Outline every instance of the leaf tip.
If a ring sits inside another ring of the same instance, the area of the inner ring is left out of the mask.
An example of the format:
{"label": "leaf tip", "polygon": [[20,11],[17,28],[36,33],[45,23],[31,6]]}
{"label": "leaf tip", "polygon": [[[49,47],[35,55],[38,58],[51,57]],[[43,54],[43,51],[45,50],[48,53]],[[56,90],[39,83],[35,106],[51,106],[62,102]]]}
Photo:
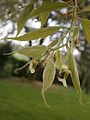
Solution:
{"label": "leaf tip", "polygon": [[42,87],[41,93],[43,100],[47,108],[48,107],[49,108],[50,107],[47,102],[45,97],[43,88]]}

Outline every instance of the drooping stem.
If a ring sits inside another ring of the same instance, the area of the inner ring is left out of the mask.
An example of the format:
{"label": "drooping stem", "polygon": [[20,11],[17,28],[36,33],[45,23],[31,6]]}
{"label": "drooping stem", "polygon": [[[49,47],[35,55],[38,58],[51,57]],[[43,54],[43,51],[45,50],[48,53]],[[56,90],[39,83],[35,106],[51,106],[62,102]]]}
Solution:
{"label": "drooping stem", "polygon": [[75,18],[77,15],[77,6],[78,8],[77,0],[75,0]]}

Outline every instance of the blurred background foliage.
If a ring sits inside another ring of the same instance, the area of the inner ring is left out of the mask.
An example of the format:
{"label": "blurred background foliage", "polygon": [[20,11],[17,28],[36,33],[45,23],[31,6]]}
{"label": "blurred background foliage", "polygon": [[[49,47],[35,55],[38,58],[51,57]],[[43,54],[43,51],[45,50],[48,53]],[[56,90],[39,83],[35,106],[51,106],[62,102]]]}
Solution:
{"label": "blurred background foliage", "polygon": [[[35,79],[40,80],[42,80],[43,65],[41,64],[37,66],[35,74],[31,74],[28,68],[28,66],[20,71],[19,71],[16,73],[14,72],[16,68],[20,67],[26,63],[27,61],[27,59],[15,53],[16,54],[10,55],[3,55],[3,53],[7,53],[17,49],[18,47],[18,45],[14,43],[10,42],[8,42],[2,41],[4,42],[0,42],[0,77],[13,77],[11,76],[19,77],[23,77],[27,78],[31,80]],[[31,1],[33,2],[34,6],[35,7],[41,4],[42,2],[42,0],[4,0],[0,0],[0,29],[1,29],[0,33],[0,37],[4,36],[4,37],[15,34],[16,30],[16,23],[19,16],[24,7]],[[80,75],[80,79],[82,86],[82,87],[86,87],[86,92],[88,92],[90,88],[90,46],[85,39],[84,34],[81,27],[80,32],[79,39],[79,43],[76,47],[77,54],[75,54],[78,65],[79,75]],[[65,10],[59,11],[61,10],[55,10],[57,11],[52,11],[49,16],[47,22],[43,27],[52,25],[65,24],[69,25],[70,23],[70,13],[66,14]],[[78,4],[80,9],[83,9],[85,6],[90,5],[90,0],[79,0],[79,2]],[[55,40],[53,39],[58,38],[62,36],[62,33],[64,33],[64,31],[60,31],[55,35],[50,36],[49,41],[49,42]],[[29,32],[33,29],[37,29],[36,28],[27,23],[24,28],[23,32]],[[84,17],[90,19],[90,13],[84,13],[80,15]],[[39,17],[35,18],[36,19],[32,18],[30,22],[31,23],[33,23],[34,19],[36,22],[40,22]],[[44,44],[45,40],[46,39],[43,39],[38,43],[35,44]],[[67,80],[69,85],[71,85],[70,77],[69,76]],[[34,44],[30,41],[27,45],[31,46]],[[62,53],[64,56],[66,52],[63,48]],[[9,30],[8,28],[6,32],[5,31],[6,26],[9,26]],[[10,24],[12,24],[12,28],[10,30]],[[61,1],[59,0],[53,0],[56,1]],[[64,1],[66,0],[62,0]],[[55,79],[57,79],[56,77]],[[56,80],[55,81],[56,83]]]}

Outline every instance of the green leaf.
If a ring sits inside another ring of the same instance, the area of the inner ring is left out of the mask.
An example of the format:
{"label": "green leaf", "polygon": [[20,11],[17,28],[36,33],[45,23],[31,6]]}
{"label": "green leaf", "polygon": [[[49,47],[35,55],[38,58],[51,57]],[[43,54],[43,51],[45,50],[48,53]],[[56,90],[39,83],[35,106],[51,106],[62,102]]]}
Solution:
{"label": "green leaf", "polygon": [[[46,11],[48,12],[44,12],[40,14],[41,23],[41,27],[43,27],[43,26],[46,22],[50,13],[50,11]],[[50,1],[52,0],[44,0],[42,4],[42,5],[48,3],[52,2]]]}
{"label": "green leaf", "polygon": [[42,92],[42,96],[46,105],[47,105],[47,102],[46,102],[44,94],[49,87],[50,89],[50,87],[52,84],[54,80],[56,71],[54,63],[51,61],[46,65],[46,66],[43,73],[43,83]]}
{"label": "green leaf", "polygon": [[68,51],[68,68],[71,72],[71,76],[72,80],[73,83],[75,88],[76,88],[77,92],[79,94],[79,98],[81,105],[82,103],[82,91],[81,90],[79,78],[77,69],[75,59],[73,55],[73,51],[74,50],[70,49]]}
{"label": "green leaf", "polygon": [[17,24],[17,35],[18,35],[24,26],[27,21],[28,20],[33,8],[33,4],[31,2],[30,4],[26,6],[21,14],[18,19]]}
{"label": "green leaf", "polygon": [[83,9],[79,12],[81,13],[86,12],[90,12],[90,5],[87,6]]}
{"label": "green leaf", "polygon": [[87,40],[90,45],[90,20],[86,19],[81,19],[82,21],[82,26]]}
{"label": "green leaf", "polygon": [[57,46],[58,40],[59,39],[57,39],[53,41],[47,46],[50,47],[54,47],[56,44]]}
{"label": "green leaf", "polygon": [[58,67],[60,74],[62,70],[62,64],[61,59],[61,55],[59,50],[56,51],[56,55],[57,67]]}
{"label": "green leaf", "polygon": [[41,27],[43,27],[43,26],[46,22],[50,13],[51,12],[44,12],[40,14],[41,23]]}
{"label": "green leaf", "polygon": [[43,45],[36,45],[38,46],[34,46],[23,48],[16,51],[19,53],[25,55],[29,57],[39,59],[43,56],[47,49],[47,47]]}
{"label": "green leaf", "polygon": [[4,39],[9,39],[22,41],[26,41],[35,40],[40,38],[44,38],[54,33],[60,29],[60,27],[54,26],[56,27],[51,27],[43,28],[36,30],[33,31],[18,37],[10,38],[6,38]]}
{"label": "green leaf", "polygon": [[46,12],[54,10],[61,9],[67,7],[72,7],[68,4],[63,2],[53,2],[49,3],[45,3],[38,7],[37,9],[33,10],[30,16],[30,18],[38,15],[44,12]]}
{"label": "green leaf", "polygon": [[[47,14],[43,12],[51,12],[52,10],[61,9],[67,7],[72,7],[70,5],[63,2],[53,2],[51,3],[47,3],[43,4],[34,10],[33,7],[32,3],[27,6],[24,10],[19,18],[17,25],[18,29],[17,32],[17,36],[19,34],[22,29],[25,25],[25,24],[29,18],[30,19],[32,17],[34,17],[41,14],[41,13],[45,14]],[[44,24],[45,21],[42,20]],[[40,18],[43,19],[45,18]]]}

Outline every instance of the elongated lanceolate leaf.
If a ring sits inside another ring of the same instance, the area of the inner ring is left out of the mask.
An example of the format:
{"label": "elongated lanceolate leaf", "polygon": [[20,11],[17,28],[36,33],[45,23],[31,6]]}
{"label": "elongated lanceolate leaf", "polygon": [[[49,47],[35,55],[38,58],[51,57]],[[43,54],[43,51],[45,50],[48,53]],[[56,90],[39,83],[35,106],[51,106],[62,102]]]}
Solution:
{"label": "elongated lanceolate leaf", "polygon": [[82,19],[82,26],[87,40],[90,45],[90,20],[86,19]]}
{"label": "elongated lanceolate leaf", "polygon": [[55,10],[60,9],[67,7],[72,7],[68,4],[63,2],[50,2],[52,3],[47,3],[43,4],[36,9],[32,11],[32,15],[31,13],[30,18],[40,14],[44,12]]}
{"label": "elongated lanceolate leaf", "polygon": [[19,17],[17,23],[17,35],[18,35],[24,26],[27,21],[28,20],[33,8],[33,4],[31,2],[29,5],[25,7],[23,11]]}
{"label": "elongated lanceolate leaf", "polygon": [[44,12],[40,14],[41,23],[41,27],[43,27],[43,26],[46,22],[50,13],[51,12]]}
{"label": "elongated lanceolate leaf", "polygon": [[47,89],[51,86],[54,80],[56,71],[55,68],[54,64],[51,60],[46,66],[43,73],[43,83],[42,92],[42,96],[46,105],[47,105],[44,94]]}
{"label": "elongated lanceolate leaf", "polygon": [[[22,29],[25,25],[25,24],[29,18],[30,19],[32,17],[34,17],[41,14],[41,13],[45,14],[46,17],[46,13],[44,12],[47,12],[49,14],[48,12],[52,12],[50,11],[60,9],[67,7],[72,7],[70,5],[63,2],[50,2],[52,3],[47,2],[49,3],[45,2],[47,3],[43,4],[34,10],[32,4],[29,4],[24,10],[19,18],[18,23],[17,22],[18,29],[17,34],[19,34]],[[43,24],[45,21],[47,20],[43,21]],[[42,17],[41,19],[43,19]]]}
{"label": "elongated lanceolate leaf", "polygon": [[43,28],[36,30],[33,31],[18,37],[10,38],[6,38],[4,39],[9,39],[22,41],[26,41],[35,40],[40,38],[44,38],[54,33],[60,29],[60,27],[56,27],[58,26],[54,27],[51,27]]}
{"label": "elongated lanceolate leaf", "polygon": [[57,39],[53,41],[47,46],[49,47],[53,47],[57,45],[58,41],[58,39]]}
{"label": "elongated lanceolate leaf", "polygon": [[41,58],[46,51],[47,50],[46,46],[42,45],[36,45],[38,46],[34,46],[23,48],[16,51],[19,53],[25,55],[32,58],[37,58],[37,59]]}
{"label": "elongated lanceolate leaf", "polygon": [[56,56],[57,66],[59,70],[60,73],[62,70],[62,65],[61,58],[61,54],[59,50],[56,51]]}
{"label": "elongated lanceolate leaf", "polygon": [[[43,27],[47,20],[50,13],[50,11],[46,11],[48,12],[44,12],[40,14],[41,26],[42,27]],[[42,5],[48,3],[52,2],[50,1],[52,0],[43,0],[43,1]]]}
{"label": "elongated lanceolate leaf", "polygon": [[80,84],[79,78],[76,65],[75,59],[73,55],[73,50],[69,49],[71,50],[68,50],[68,68],[71,72],[71,75],[72,81],[74,85],[74,86],[76,89],[80,97],[79,98],[81,104],[82,102],[82,94]]}

